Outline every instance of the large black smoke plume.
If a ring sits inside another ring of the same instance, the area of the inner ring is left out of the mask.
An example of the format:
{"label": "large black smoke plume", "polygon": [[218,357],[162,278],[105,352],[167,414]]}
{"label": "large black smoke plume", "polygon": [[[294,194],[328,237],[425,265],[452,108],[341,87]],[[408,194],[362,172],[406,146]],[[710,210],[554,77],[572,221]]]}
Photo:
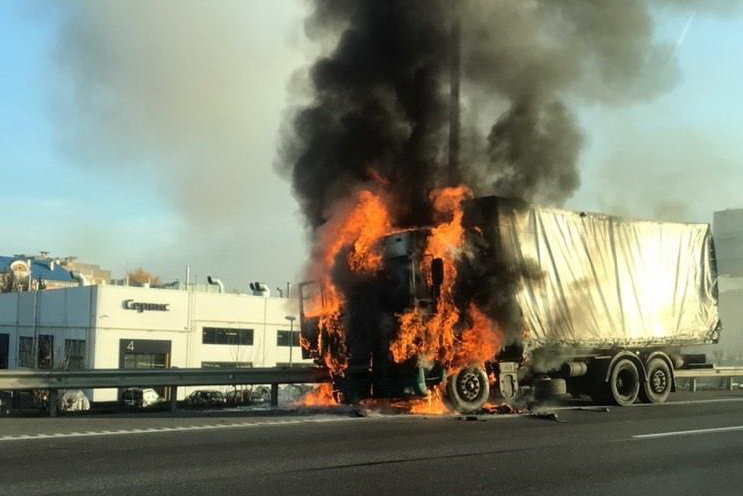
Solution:
{"label": "large black smoke plume", "polygon": [[465,179],[477,193],[499,194],[558,205],[569,199],[581,183],[577,165],[583,136],[569,106],[577,102],[615,105],[652,99],[671,89],[679,77],[674,45],[654,40],[651,8],[667,6],[689,10],[734,8],[733,1],[649,0],[526,0],[394,0],[384,1],[314,0],[312,15],[306,20],[307,35],[329,47],[309,70],[311,103],[292,114],[291,129],[284,137],[282,162],[292,175],[294,188],[311,228],[323,224],[329,205],[378,173],[389,180],[392,196],[398,199],[398,222],[406,225],[426,219],[426,192],[447,182],[446,169],[452,25],[461,22],[463,131],[461,159],[455,176]]}
{"label": "large black smoke plume", "polygon": [[[292,112],[282,147],[283,166],[291,173],[295,191],[312,232],[321,227],[342,200],[367,183],[382,180],[393,205],[392,220],[401,227],[426,225],[431,222],[430,191],[460,180],[478,195],[495,195],[561,206],[581,185],[578,167],[583,136],[571,106],[582,103],[614,106],[651,100],[671,89],[679,77],[675,45],[654,39],[652,8],[667,6],[695,11],[703,6],[724,10],[734,2],[712,2],[632,0],[393,0],[385,1],[315,0],[306,25],[308,35],[327,48],[308,71],[309,104]],[[520,315],[514,298],[520,279],[541,277],[528,261],[515,263],[497,252],[497,233],[491,228],[468,240],[469,251],[460,264],[456,292],[460,311],[473,301],[501,326],[507,343],[517,342],[521,334]],[[450,111],[457,107],[448,97],[457,72],[461,72],[461,129],[453,123],[461,149],[454,161],[449,158]],[[366,307],[377,295],[364,293],[366,285],[341,285],[346,296],[360,295]],[[380,330],[387,326],[374,320],[385,312],[366,312],[361,320]],[[491,227],[498,208],[485,202],[479,215],[488,217]],[[461,59],[461,69],[451,62],[455,54]]]}
{"label": "large black smoke plume", "polygon": [[320,58],[309,71],[315,100],[296,115],[292,134],[287,139],[286,165],[292,169],[294,187],[311,225],[315,227],[323,222],[326,211],[333,202],[378,173],[389,181],[395,197],[406,197],[408,203],[401,213],[412,222],[429,189],[437,184],[445,150],[447,103],[442,92],[446,81],[448,31],[451,17],[443,1],[379,2],[352,2],[333,0],[316,2],[314,15],[307,21],[308,29],[316,35],[339,32],[337,44],[330,55]]}

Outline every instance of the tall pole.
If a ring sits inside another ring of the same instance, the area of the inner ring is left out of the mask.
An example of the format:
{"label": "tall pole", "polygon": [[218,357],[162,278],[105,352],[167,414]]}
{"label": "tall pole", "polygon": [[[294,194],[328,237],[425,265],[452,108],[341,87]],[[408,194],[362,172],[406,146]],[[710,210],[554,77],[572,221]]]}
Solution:
{"label": "tall pole", "polygon": [[450,35],[450,110],[449,133],[448,181],[448,186],[456,186],[461,180],[459,173],[460,129],[460,90],[461,68],[461,21],[457,18],[452,23]]}
{"label": "tall pole", "polygon": [[289,348],[289,367],[291,368],[293,365],[293,323],[296,319],[296,316],[291,315],[284,318],[290,322]]}

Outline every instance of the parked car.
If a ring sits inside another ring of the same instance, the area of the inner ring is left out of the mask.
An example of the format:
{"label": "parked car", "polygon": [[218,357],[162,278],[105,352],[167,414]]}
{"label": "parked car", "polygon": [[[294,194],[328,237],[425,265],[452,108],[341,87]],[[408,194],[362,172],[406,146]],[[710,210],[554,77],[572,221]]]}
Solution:
{"label": "parked car", "polygon": [[188,397],[186,401],[189,406],[198,407],[207,407],[205,406],[218,407],[225,406],[226,402],[225,396],[221,391],[211,390],[198,390],[191,393]]}
{"label": "parked car", "polygon": [[271,397],[271,392],[269,387],[265,386],[259,386],[253,388],[251,394],[251,403],[265,403],[270,401]]}
{"label": "parked car", "polygon": [[90,401],[82,390],[67,390],[57,398],[57,409],[61,412],[73,412],[88,411],[90,408]]}
{"label": "parked car", "polygon": [[229,391],[225,396],[227,406],[241,406],[249,404],[252,402],[252,389],[236,389],[231,391]]}
{"label": "parked car", "polygon": [[153,407],[161,404],[164,400],[154,389],[148,388],[128,388],[122,393],[120,401],[120,406],[127,408],[140,409]]}
{"label": "parked car", "polygon": [[5,392],[0,392],[0,416],[5,416],[10,414],[12,401],[12,394]]}

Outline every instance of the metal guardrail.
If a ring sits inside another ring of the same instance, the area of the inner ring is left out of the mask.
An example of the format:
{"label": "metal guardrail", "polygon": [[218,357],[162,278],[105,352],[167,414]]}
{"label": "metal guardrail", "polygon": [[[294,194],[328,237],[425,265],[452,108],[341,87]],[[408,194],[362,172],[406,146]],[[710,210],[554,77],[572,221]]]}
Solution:
{"label": "metal guardrail", "polygon": [[175,411],[177,404],[177,387],[189,386],[248,385],[271,385],[271,404],[275,406],[278,402],[278,385],[283,384],[300,384],[330,382],[330,378],[326,370],[313,368],[299,368],[277,367],[275,368],[230,368],[208,369],[185,368],[159,369],[98,369],[71,371],[47,370],[8,370],[0,371],[0,390],[47,390],[49,394],[49,415],[56,416],[56,399],[58,390],[71,389],[120,388],[135,387],[170,387],[170,408]]}
{"label": "metal guardrail", "polygon": [[743,367],[716,367],[714,368],[686,369],[675,370],[674,373],[675,378],[689,379],[691,382],[691,391],[695,392],[697,389],[697,379],[704,378],[727,378],[727,390],[733,390],[735,385],[732,378],[739,377],[743,377]]}
{"label": "metal guardrail", "polygon": [[45,370],[8,370],[0,371],[0,390],[59,389],[85,389],[135,387],[170,387],[212,385],[240,385],[314,383],[329,382],[330,378],[325,370],[313,368],[278,368],[231,368],[209,369],[186,368],[160,369],[98,369],[71,371]]}
{"label": "metal guardrail", "polygon": [[[278,384],[303,384],[331,382],[327,370],[312,368],[298,368],[276,367],[274,368],[230,368],[208,369],[193,368],[151,369],[96,369],[72,371],[48,370],[0,370],[0,390],[48,390],[51,397],[55,397],[58,390],[71,389],[119,388],[136,387],[173,387],[171,394],[171,409],[176,407],[176,388],[186,386],[246,385],[271,385],[272,404],[276,404],[278,396]],[[732,390],[734,386],[732,378],[743,377],[743,367],[716,367],[717,368],[682,369],[674,371],[675,379],[691,379],[691,390],[696,391],[698,378],[728,378],[728,388]],[[50,401],[50,414],[55,415],[54,401]]]}

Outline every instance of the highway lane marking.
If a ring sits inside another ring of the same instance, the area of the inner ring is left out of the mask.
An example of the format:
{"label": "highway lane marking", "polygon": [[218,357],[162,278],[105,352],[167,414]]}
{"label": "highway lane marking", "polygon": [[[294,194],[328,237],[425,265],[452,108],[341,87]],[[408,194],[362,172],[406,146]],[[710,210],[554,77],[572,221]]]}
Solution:
{"label": "highway lane marking", "polygon": [[578,410],[582,408],[596,409],[605,408],[652,408],[659,407],[682,406],[719,403],[738,402],[743,402],[743,398],[725,398],[694,400],[670,401],[664,403],[654,404],[640,403],[619,407],[616,405],[595,405],[591,404],[583,405],[569,405],[559,406],[537,405],[537,410],[561,411]]}
{"label": "highway lane marking", "polygon": [[728,427],[711,428],[668,432],[648,434],[638,435],[631,436],[636,439],[650,439],[667,437],[678,436],[699,435],[704,434],[724,432],[739,431],[743,431],[743,426],[732,426]]}
{"label": "highway lane marking", "polygon": [[633,407],[648,407],[663,406],[686,405],[690,405],[710,403],[742,402],[743,402],[743,398],[738,397],[736,398],[719,398],[715,399],[693,400],[671,401],[659,404],[639,403],[631,405]]}
{"label": "highway lane marking", "polygon": [[84,437],[107,436],[137,434],[194,431],[236,428],[246,428],[268,426],[319,423],[325,423],[362,420],[358,418],[346,417],[336,418],[292,419],[258,422],[237,422],[222,424],[209,424],[186,426],[160,427],[152,427],[110,430],[58,433],[24,434],[0,436],[0,442],[9,441],[37,439],[51,439]]}
{"label": "highway lane marking", "polygon": [[[461,419],[465,416],[459,414],[441,415],[430,414],[426,415],[378,415],[372,414],[365,417],[329,417],[290,419],[281,419],[257,422],[238,422],[214,424],[207,424],[184,426],[147,427],[123,429],[103,429],[95,431],[75,431],[63,433],[49,433],[0,435],[0,442],[37,439],[50,439],[84,437],[107,436],[136,434],[178,432],[189,431],[204,431],[216,429],[243,428],[321,423],[326,423],[364,420],[368,421],[381,420],[397,420],[401,421],[417,419]],[[484,414],[475,416],[479,419],[496,420],[506,420],[518,418],[523,418],[523,414],[510,414],[494,415]]]}

